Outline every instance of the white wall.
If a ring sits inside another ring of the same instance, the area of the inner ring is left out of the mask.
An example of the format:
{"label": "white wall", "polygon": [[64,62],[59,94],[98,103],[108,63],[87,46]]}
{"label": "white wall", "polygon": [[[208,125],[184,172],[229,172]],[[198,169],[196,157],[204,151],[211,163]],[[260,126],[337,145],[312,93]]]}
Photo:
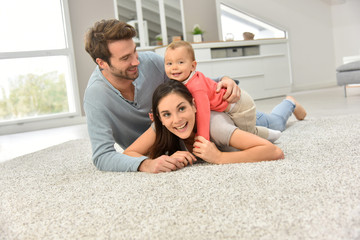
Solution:
{"label": "white wall", "polygon": [[333,28],[334,46],[335,52],[336,66],[342,65],[342,57],[349,56],[360,55],[360,0],[347,0],[345,4],[334,4],[331,8],[333,24]]}
{"label": "white wall", "polygon": [[[69,7],[71,26],[74,48],[78,83],[80,100],[81,102],[81,108],[83,109],[83,98],[86,87],[90,76],[94,69],[96,65],[93,61],[89,54],[85,51],[84,42],[84,38],[85,34],[90,27],[97,21],[104,19],[114,18],[115,16],[114,5],[113,0],[103,0],[99,1],[97,0],[69,0]],[[82,110],[82,115],[84,115],[84,111]]]}
{"label": "white wall", "polygon": [[187,38],[187,41],[193,41],[193,37],[190,32],[192,31],[194,24],[199,24],[201,28],[206,31],[203,35],[204,41],[219,41],[218,34],[218,29],[216,13],[216,7],[215,0],[183,0],[183,4],[185,19],[185,26]]}

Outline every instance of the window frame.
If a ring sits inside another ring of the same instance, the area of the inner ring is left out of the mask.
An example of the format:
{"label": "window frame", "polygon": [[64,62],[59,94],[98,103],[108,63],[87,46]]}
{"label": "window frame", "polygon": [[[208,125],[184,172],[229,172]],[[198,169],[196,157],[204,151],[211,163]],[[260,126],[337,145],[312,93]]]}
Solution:
{"label": "window frame", "polygon": [[72,37],[68,0],[59,0],[62,8],[62,19],[64,26],[65,48],[61,49],[53,49],[30,51],[6,52],[0,52],[0,60],[23,58],[50,57],[53,56],[64,56],[68,58],[68,65],[70,81],[70,84],[67,84],[68,99],[70,108],[68,113],[59,113],[19,119],[0,121],[0,128],[1,126],[0,134],[5,134],[21,132],[48,128],[58,126],[63,126],[72,122],[80,122],[78,121],[73,121],[75,117],[81,117],[80,97],[79,93],[75,61],[74,47]]}
{"label": "window frame", "polygon": [[[138,27],[137,31],[139,39],[139,45],[138,50],[152,50],[160,46],[151,46],[147,44],[145,39],[146,37],[146,33],[144,27],[146,21],[143,19],[142,6],[142,0],[135,0],[137,20],[136,20]],[[167,31],[166,15],[165,4],[164,0],[157,0],[159,9],[159,16],[160,24],[161,28],[162,46],[168,45],[169,41]],[[181,15],[182,29],[181,29],[183,36],[183,40],[186,41],[185,19],[184,16],[183,0],[179,0],[180,9]],[[118,9],[117,0],[113,0],[115,19],[119,19],[118,14],[119,16]]]}
{"label": "window frame", "polygon": [[[227,41],[224,38],[222,23],[222,18],[221,20],[222,14],[221,5],[223,5],[228,8],[232,9],[235,11],[239,12],[239,14],[246,16],[246,18],[255,20],[254,21],[254,25],[255,24],[266,26],[265,28],[270,29],[275,29],[276,31],[280,31],[284,33],[284,35],[283,39],[288,39],[288,31],[284,27],[280,27],[275,25],[274,24],[260,18],[254,16],[244,11],[240,10],[223,0],[216,0],[217,21],[218,27],[218,35],[220,40],[223,41]],[[259,38],[262,39],[272,39],[270,38]]]}

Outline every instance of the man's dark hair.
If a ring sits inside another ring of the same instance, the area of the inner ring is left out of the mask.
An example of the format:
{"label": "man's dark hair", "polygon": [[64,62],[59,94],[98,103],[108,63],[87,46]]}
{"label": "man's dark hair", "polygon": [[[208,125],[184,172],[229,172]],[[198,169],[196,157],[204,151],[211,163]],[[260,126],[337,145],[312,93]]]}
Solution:
{"label": "man's dark hair", "polygon": [[120,40],[126,40],[131,39],[137,35],[136,30],[130,25],[124,22],[114,19],[107,20],[102,20],[95,23],[93,27],[89,29],[85,37],[85,48],[96,64],[96,59],[99,58],[103,60],[110,65],[111,65],[109,61],[111,54],[108,48],[108,43],[113,41]]}

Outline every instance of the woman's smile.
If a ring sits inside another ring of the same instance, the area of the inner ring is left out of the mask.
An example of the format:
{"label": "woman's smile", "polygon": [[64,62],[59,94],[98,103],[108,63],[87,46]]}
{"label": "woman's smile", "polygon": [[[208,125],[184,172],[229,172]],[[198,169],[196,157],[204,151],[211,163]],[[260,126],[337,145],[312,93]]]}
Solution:
{"label": "woman's smile", "polygon": [[187,127],[188,122],[186,122],[180,126],[176,127],[173,127],[176,129],[181,132],[186,131],[185,127]]}

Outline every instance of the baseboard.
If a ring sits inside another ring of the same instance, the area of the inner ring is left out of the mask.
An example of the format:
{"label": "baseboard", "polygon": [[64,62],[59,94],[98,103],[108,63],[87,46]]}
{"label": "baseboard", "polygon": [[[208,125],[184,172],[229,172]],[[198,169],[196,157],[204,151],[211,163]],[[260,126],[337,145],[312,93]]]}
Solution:
{"label": "baseboard", "polygon": [[291,90],[291,92],[295,92],[311,90],[315,90],[320,89],[333,87],[337,86],[336,82],[330,81],[332,82],[316,83],[312,84],[296,85],[292,85]]}
{"label": "baseboard", "polygon": [[75,116],[71,117],[66,117],[54,119],[41,120],[37,121],[29,122],[14,124],[3,126],[0,129],[0,135],[11,134],[33,131],[48,129],[53,128],[62,127],[74,125],[85,124],[86,122],[86,117],[82,116]]}

